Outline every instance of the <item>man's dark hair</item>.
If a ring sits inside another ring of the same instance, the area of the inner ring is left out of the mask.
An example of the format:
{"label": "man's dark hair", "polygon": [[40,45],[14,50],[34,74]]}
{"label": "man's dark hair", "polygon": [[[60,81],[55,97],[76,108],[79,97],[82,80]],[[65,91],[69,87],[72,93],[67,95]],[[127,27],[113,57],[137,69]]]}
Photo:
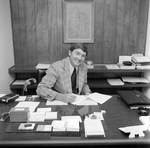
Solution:
{"label": "man's dark hair", "polygon": [[79,48],[83,50],[82,51],[86,53],[86,57],[88,55],[88,51],[86,45],[83,43],[77,43],[73,44],[70,48],[70,51],[72,51]]}

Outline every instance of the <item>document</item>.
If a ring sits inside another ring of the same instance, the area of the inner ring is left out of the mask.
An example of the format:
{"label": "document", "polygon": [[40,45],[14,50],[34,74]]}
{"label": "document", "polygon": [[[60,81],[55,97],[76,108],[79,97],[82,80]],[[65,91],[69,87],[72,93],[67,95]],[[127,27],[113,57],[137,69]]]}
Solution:
{"label": "document", "polygon": [[85,118],[84,122],[85,136],[85,137],[96,136],[101,136],[105,137],[105,134],[103,126],[101,122],[101,120],[97,119],[95,119]]}
{"label": "document", "polygon": [[108,65],[109,64],[105,65],[107,69],[118,69],[120,68],[116,65],[118,64],[112,64]]}
{"label": "document", "polygon": [[48,69],[50,65],[51,64],[45,64],[39,63],[36,65],[36,69]]}
{"label": "document", "polygon": [[51,126],[52,124],[53,130],[54,131],[66,131],[65,121],[59,120],[53,120]]}
{"label": "document", "polygon": [[49,106],[62,105],[67,105],[67,103],[61,102],[63,101],[55,100],[51,101],[47,100],[46,105]]}
{"label": "document", "polygon": [[45,120],[51,120],[54,119],[52,120],[57,119],[57,112],[46,112],[45,115]]}
{"label": "document", "polygon": [[142,77],[133,77],[127,76],[123,76],[120,78],[124,81],[122,82],[135,83],[149,83],[149,82],[146,78]]}
{"label": "document", "polygon": [[34,112],[36,108],[39,104],[41,102],[32,102],[29,101],[25,102],[20,102],[14,107],[28,107],[30,112]]}
{"label": "document", "polygon": [[47,107],[49,108],[37,108],[37,112],[51,112],[51,107]]}
{"label": "document", "polygon": [[150,116],[143,116],[139,117],[139,120],[145,125],[146,125],[148,130],[150,131]]}
{"label": "document", "polygon": [[[76,99],[75,100],[72,104],[78,105],[82,105],[80,104],[85,105],[86,103],[86,101],[87,99],[93,101],[97,103],[102,104],[104,103],[112,97],[113,96],[107,95],[106,95],[98,93],[94,92],[96,93],[93,93],[87,96],[85,95],[76,95]],[[83,101],[85,101],[85,104],[83,104]]]}
{"label": "document", "polygon": [[112,86],[115,86],[124,85],[124,82],[121,81],[121,79],[107,79],[108,83]]}
{"label": "document", "polygon": [[90,106],[91,105],[98,105],[98,103],[88,98],[87,99],[77,104],[78,106],[82,106],[86,105]]}
{"label": "document", "polygon": [[125,133],[130,133],[129,136],[129,138],[135,138],[136,134],[137,135],[140,137],[144,137],[146,135],[142,132],[145,131],[147,131],[147,127],[144,125],[138,125],[136,126],[132,126],[122,127],[118,129]]}
{"label": "document", "polygon": [[43,132],[51,132],[52,126],[50,125],[38,125],[36,131]]}
{"label": "document", "polygon": [[45,118],[45,113],[41,112],[32,112],[31,114],[30,112],[29,121],[32,122],[44,122]]}

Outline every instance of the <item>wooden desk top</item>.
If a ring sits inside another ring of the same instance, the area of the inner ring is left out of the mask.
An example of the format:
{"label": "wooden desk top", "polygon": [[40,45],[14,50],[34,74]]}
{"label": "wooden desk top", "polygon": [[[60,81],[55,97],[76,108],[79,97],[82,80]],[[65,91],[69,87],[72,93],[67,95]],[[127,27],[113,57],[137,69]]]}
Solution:
{"label": "wooden desk top", "polygon": [[[101,105],[95,106],[83,106],[78,107],[70,105],[68,106],[54,106],[52,107],[52,111],[57,111],[63,115],[76,115],[80,113],[81,115],[81,110],[85,113],[87,112],[91,113],[95,111],[99,111],[99,109],[107,111],[104,115],[105,124],[106,124],[105,130],[106,136],[105,138],[92,139],[88,139],[84,137],[84,132],[85,131],[81,132],[81,137],[54,137],[49,134],[51,133],[30,132],[31,133],[23,132],[6,132],[7,127],[10,125],[9,119],[8,119],[4,122],[0,122],[0,146],[34,146],[81,146],[86,145],[91,146],[102,145],[109,146],[120,145],[118,146],[125,145],[133,145],[150,146],[150,134],[149,132],[145,132],[145,137],[141,138],[138,137],[131,139],[128,138],[128,134],[125,134],[118,129],[120,127],[130,126],[137,125],[142,125],[142,124],[139,119],[139,116],[136,110],[130,110],[124,103],[121,99],[121,98],[117,96],[113,96],[110,100]],[[13,102],[9,104],[0,104],[0,113],[9,111],[11,107],[15,106],[17,102]],[[45,105],[45,100],[41,98],[40,99],[41,104],[37,107],[44,107]],[[40,124],[42,123],[38,123],[36,124]]]}

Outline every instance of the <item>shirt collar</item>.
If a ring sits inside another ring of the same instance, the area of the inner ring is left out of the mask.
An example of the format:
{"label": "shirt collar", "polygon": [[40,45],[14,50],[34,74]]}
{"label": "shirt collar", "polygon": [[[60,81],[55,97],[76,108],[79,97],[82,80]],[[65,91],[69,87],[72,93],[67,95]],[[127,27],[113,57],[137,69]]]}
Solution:
{"label": "shirt collar", "polygon": [[76,67],[73,67],[70,62],[69,57],[68,60],[70,71],[70,73],[71,75],[74,69],[75,68],[76,68],[76,72],[78,68]]}

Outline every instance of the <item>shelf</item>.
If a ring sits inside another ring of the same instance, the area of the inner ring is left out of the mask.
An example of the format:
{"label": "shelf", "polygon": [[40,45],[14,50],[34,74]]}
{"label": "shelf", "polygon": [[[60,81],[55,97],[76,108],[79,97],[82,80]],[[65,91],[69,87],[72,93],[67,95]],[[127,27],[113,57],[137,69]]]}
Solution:
{"label": "shelf", "polygon": [[9,73],[38,73],[38,71],[35,67],[35,65],[30,65],[32,66],[23,65],[25,66],[13,66],[9,68]]}
{"label": "shelf", "polygon": [[127,72],[125,73],[133,72],[131,73],[135,72],[133,73],[137,72],[135,73],[139,72],[143,72],[150,71],[150,69],[107,69],[105,65],[97,65],[99,66],[94,66],[94,69],[90,68],[92,69],[88,69],[88,73],[122,73]]}
{"label": "shelf", "polygon": [[107,82],[107,79],[89,79],[88,82],[89,87],[92,88],[128,88],[143,87],[150,87],[150,83],[148,84],[142,84],[144,83],[140,84],[140,83],[135,84],[125,83],[124,85],[112,86]]}

